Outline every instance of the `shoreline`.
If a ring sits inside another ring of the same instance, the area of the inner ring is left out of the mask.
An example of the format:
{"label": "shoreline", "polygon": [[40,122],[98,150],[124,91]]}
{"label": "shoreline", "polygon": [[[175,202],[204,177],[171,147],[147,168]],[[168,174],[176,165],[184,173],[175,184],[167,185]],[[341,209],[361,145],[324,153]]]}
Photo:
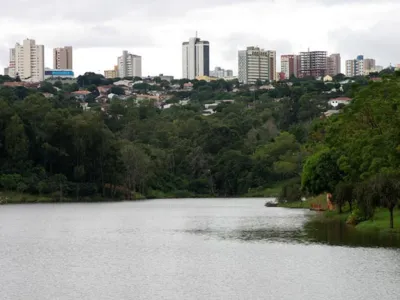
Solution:
{"label": "shoreline", "polygon": [[[373,232],[396,234],[400,234],[400,208],[395,209],[394,214],[394,229],[389,228],[389,211],[384,208],[377,208],[374,216],[371,220],[362,221],[357,224],[349,224],[347,221],[351,213],[348,209],[343,211],[341,214],[336,211],[324,211],[316,212],[316,217],[322,221],[322,222],[337,221],[341,222],[359,231],[364,233]],[[305,209],[310,210],[311,204],[321,204],[321,197],[315,197],[317,198],[312,198],[305,201],[301,201],[290,203],[278,203],[278,207],[284,208],[295,209]]]}
{"label": "shoreline", "polygon": [[8,192],[0,191],[0,205],[33,204],[60,203],[99,203],[126,202],[147,201],[157,199],[190,199],[213,198],[257,198],[261,199],[266,198],[277,198],[274,196],[265,196],[251,197],[247,195],[243,195],[224,197],[212,195],[187,195],[182,198],[182,195],[174,194],[158,193],[158,195],[154,195],[146,196],[140,194],[136,194],[137,198],[135,199],[120,199],[104,198],[100,196],[82,197],[78,200],[75,198],[68,197],[64,197],[61,201],[52,197],[48,195],[39,195],[22,193],[14,192]]}

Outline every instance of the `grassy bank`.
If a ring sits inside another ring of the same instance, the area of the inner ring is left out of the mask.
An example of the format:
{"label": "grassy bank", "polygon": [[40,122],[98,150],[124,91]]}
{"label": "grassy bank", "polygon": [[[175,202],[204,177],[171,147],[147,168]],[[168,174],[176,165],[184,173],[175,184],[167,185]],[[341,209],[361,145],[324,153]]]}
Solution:
{"label": "grassy bank", "polygon": [[[98,195],[91,197],[82,197],[77,200],[76,198],[68,197],[62,197],[61,202],[59,197],[48,195],[42,195],[22,193],[9,191],[6,192],[1,190],[0,195],[0,205],[11,204],[22,204],[45,203],[58,203],[63,202],[61,203],[82,202],[99,202],[116,201],[120,201],[117,199],[112,199],[104,198]],[[135,196],[135,200],[141,200],[145,199],[142,195],[137,193]]]}
{"label": "grassy bank", "polygon": [[8,204],[29,203],[47,203],[54,202],[52,198],[48,196],[35,195],[22,193],[14,192],[0,192],[0,204]]}
{"label": "grassy bank", "polygon": [[369,231],[391,232],[395,232],[400,234],[400,209],[396,209],[394,212],[394,228],[392,229],[389,228],[390,213],[389,213],[388,209],[380,208],[377,209],[373,218],[369,220],[359,223],[356,227],[358,230]]}
{"label": "grassy bank", "polygon": [[[374,231],[385,232],[400,233],[400,207],[394,211],[394,228],[392,229],[389,228],[390,220],[390,214],[388,209],[382,208],[377,208],[373,218],[369,220],[360,222],[354,227],[358,230],[366,232],[367,231]],[[289,203],[279,203],[278,206],[280,207],[300,209],[306,209],[310,208],[312,204],[318,204],[326,207],[326,195],[319,195],[319,196],[310,198],[305,201],[301,201]],[[322,213],[318,214],[318,217],[326,220],[335,220],[345,222],[348,220],[351,214],[349,207],[347,206],[343,207],[343,214],[336,211],[326,211]]]}
{"label": "grassy bank", "polygon": [[320,195],[318,196],[309,198],[304,201],[300,201],[284,203],[279,203],[278,206],[280,207],[291,208],[302,209],[306,209],[310,208],[312,204],[326,205],[326,196],[324,195]]}
{"label": "grassy bank", "polygon": [[[124,199],[115,199],[101,197],[100,195],[96,195],[89,197],[82,197],[77,200],[76,198],[68,197],[63,197],[61,201],[58,196],[44,195],[39,195],[15,192],[11,191],[0,191],[0,205],[9,204],[39,203],[56,203],[60,202],[66,203],[77,202],[108,202],[129,201]],[[203,195],[195,194],[185,191],[179,191],[171,192],[167,193],[159,191],[150,191],[147,195],[143,195],[139,193],[132,194],[132,201],[158,199],[186,198],[211,198],[216,196],[208,195]]]}

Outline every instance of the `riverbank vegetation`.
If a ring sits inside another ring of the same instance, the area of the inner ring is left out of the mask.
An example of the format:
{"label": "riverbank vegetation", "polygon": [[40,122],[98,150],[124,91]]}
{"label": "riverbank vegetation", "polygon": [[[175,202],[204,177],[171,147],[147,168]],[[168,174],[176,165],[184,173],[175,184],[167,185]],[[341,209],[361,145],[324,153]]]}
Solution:
{"label": "riverbank vegetation", "polygon": [[[282,206],[307,206],[312,202],[298,202],[304,195],[308,198],[327,192],[334,193],[333,200],[338,208],[351,204],[353,212],[352,222],[357,223],[373,219],[377,210],[382,207],[394,212],[397,201],[397,172],[400,161],[398,148],[400,144],[398,102],[399,74],[382,76],[381,82],[371,82],[365,77],[346,79],[341,75],[336,77],[333,82],[325,82],[311,78],[296,78],[271,84],[258,82],[255,86],[240,85],[237,81],[218,80],[209,82],[193,80],[188,87],[188,80],[165,81],[158,78],[143,80],[136,78],[126,78],[136,83],[124,87],[111,85],[120,79],[109,80],[98,74],[88,73],[77,78],[77,83],[45,82],[37,88],[17,86],[0,86],[0,190],[13,196],[14,202],[71,201],[94,201],[150,198],[235,196],[278,197]],[[353,98],[352,104],[332,109],[328,103],[329,99],[344,96]],[[0,84],[14,81],[6,77],[0,77]],[[205,107],[213,107],[206,115]],[[393,213],[393,226],[397,225]]]}
{"label": "riverbank vegetation", "polygon": [[[190,88],[186,88],[187,80],[168,82],[156,78],[137,83],[128,87],[111,86],[117,80],[110,80],[94,73],[88,73],[77,78],[77,83],[45,82],[38,86],[8,85],[0,87],[0,189],[5,192],[35,195],[40,199],[47,197],[54,201],[80,201],[106,199],[117,199],[216,196],[277,196],[283,184],[289,183],[299,186],[302,163],[308,152],[303,146],[307,139],[312,120],[319,117],[327,109],[330,98],[351,93],[351,83],[345,83],[341,89],[334,89],[343,85],[336,82],[325,83],[312,78],[267,84],[259,83],[255,86],[239,85],[237,81],[192,81]],[[213,114],[204,114],[205,105],[214,103]],[[144,100],[139,97],[152,98],[155,90],[163,95],[156,100]],[[4,84],[13,80],[2,76],[0,82]],[[135,81],[139,79],[126,78]]]}
{"label": "riverbank vegetation", "polygon": [[347,219],[348,223],[356,225],[360,228],[382,228],[385,219],[387,228],[394,228],[396,225],[400,195],[400,102],[399,94],[400,86],[400,73],[396,71],[394,75],[385,77],[382,81],[371,83],[366,86],[360,86],[356,88],[352,103],[343,109],[342,113],[314,123],[307,146],[313,153],[305,161],[302,174],[302,191],[307,194],[316,195],[324,192],[333,194],[333,200],[339,213],[343,211],[342,207],[346,205],[351,212]]}

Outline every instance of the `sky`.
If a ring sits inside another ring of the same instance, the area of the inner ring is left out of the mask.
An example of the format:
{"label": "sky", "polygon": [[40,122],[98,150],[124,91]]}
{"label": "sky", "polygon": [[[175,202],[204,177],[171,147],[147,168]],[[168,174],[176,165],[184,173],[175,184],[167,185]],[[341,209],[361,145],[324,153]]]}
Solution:
{"label": "sky", "polygon": [[199,1],[177,0],[120,0],[116,1],[104,0],[44,0],[36,1],[34,6],[30,0],[14,0],[7,3],[0,11],[0,74],[8,64],[9,49],[27,38],[35,39],[37,44],[45,45],[45,66],[52,69],[52,47],[74,46],[74,70],[77,75],[89,71],[100,73],[108,69],[112,69],[123,50],[142,56],[142,75],[172,75],[178,78],[182,77],[182,42],[187,40],[198,32],[198,37],[210,42],[210,66],[213,70],[217,66],[227,69],[232,69],[237,75],[237,51],[248,46],[258,46],[268,50],[277,50],[277,69],[280,70],[280,55],[310,50],[325,50],[329,53],[342,53],[342,70],[344,74],[344,61],[363,53],[365,58],[375,58],[378,65],[388,66],[400,63],[400,40],[398,36],[400,5],[400,0],[205,0]]}

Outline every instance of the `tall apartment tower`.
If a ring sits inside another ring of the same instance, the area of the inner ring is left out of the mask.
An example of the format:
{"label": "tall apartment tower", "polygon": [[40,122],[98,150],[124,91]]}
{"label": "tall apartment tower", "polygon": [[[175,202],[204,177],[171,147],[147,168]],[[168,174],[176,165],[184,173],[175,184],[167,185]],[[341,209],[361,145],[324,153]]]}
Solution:
{"label": "tall apartment tower", "polygon": [[364,72],[366,75],[370,73],[370,72],[375,70],[376,66],[376,62],[375,59],[366,58],[365,60],[364,58]]}
{"label": "tall apartment tower", "polygon": [[[22,44],[17,43],[14,49],[15,50],[11,49],[10,54],[14,55],[15,63],[15,77],[17,73],[22,81],[26,81],[39,82],[44,80],[44,45],[36,45],[35,40],[31,39],[25,39]],[[10,64],[12,58],[10,56]]]}
{"label": "tall apartment tower", "polygon": [[366,58],[365,60],[363,55],[358,55],[356,59],[350,60],[346,60],[346,76],[350,77],[368,75],[371,71],[375,71],[376,64],[374,59],[372,59]]}
{"label": "tall apartment tower", "polygon": [[300,76],[303,77],[309,76],[318,77],[324,77],[327,73],[327,51],[308,51],[306,52],[300,52],[300,58],[301,62],[300,71]]}
{"label": "tall apartment tower", "polygon": [[289,55],[281,55],[281,72],[284,73],[285,79],[289,79],[293,74],[295,77],[299,77],[300,65],[300,56],[291,54]]}
{"label": "tall apartment tower", "polygon": [[62,48],[54,48],[53,51],[53,68],[56,69],[67,69],[72,70],[73,68],[73,48],[70,46],[66,46]]}
{"label": "tall apartment tower", "polygon": [[15,63],[15,48],[13,48],[9,50],[9,63],[8,67],[4,68],[4,75],[7,75],[13,78],[14,77],[16,76]]}
{"label": "tall apartment tower", "polygon": [[127,77],[142,77],[142,57],[137,55],[132,54],[125,50],[124,50],[122,54],[122,56],[118,57],[118,77],[122,78]]}
{"label": "tall apartment tower", "polygon": [[251,46],[244,50],[240,50],[238,53],[238,78],[239,82],[246,84],[254,84],[257,80],[261,80],[262,82],[276,80],[276,51],[266,50],[262,49],[258,47]]}
{"label": "tall apartment tower", "polygon": [[182,42],[182,78],[194,79],[198,76],[210,76],[210,45],[208,41],[203,41],[199,38],[195,37],[189,39],[189,42]]}
{"label": "tall apartment tower", "polygon": [[334,76],[340,73],[341,73],[341,57],[339,53],[334,53],[336,54],[331,54],[327,59],[327,75]]}

